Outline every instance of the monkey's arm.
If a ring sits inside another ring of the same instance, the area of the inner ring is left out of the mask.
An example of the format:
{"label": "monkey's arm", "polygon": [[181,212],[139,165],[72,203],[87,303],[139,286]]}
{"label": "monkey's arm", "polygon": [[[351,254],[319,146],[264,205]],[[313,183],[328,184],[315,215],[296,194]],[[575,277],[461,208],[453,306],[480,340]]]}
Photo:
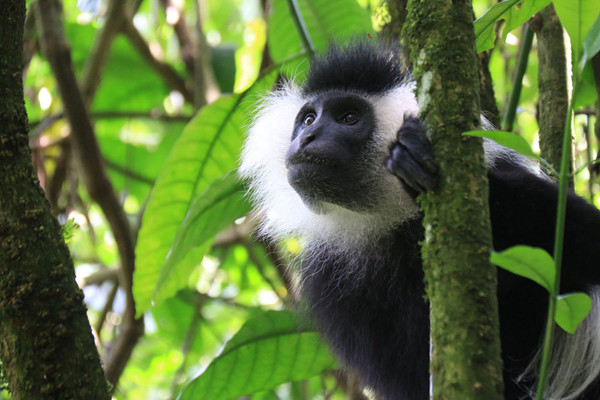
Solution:
{"label": "monkey's arm", "polygon": [[[488,174],[490,190],[489,201],[493,234],[494,250],[501,251],[511,246],[520,244],[543,248],[552,254],[554,243],[554,235],[558,193],[558,186],[549,179],[536,173],[511,151],[506,149],[506,154],[499,153],[486,154],[488,159]],[[600,240],[600,212],[582,198],[569,192],[567,206],[567,219],[565,229],[564,261],[562,286],[564,290],[585,290],[589,284],[600,284],[600,248],[597,244]],[[437,167],[433,159],[431,146],[425,135],[424,128],[418,118],[408,117],[398,132],[398,139],[391,147],[387,167],[389,171],[400,179],[410,193],[414,196],[423,191],[435,189],[437,174]]]}

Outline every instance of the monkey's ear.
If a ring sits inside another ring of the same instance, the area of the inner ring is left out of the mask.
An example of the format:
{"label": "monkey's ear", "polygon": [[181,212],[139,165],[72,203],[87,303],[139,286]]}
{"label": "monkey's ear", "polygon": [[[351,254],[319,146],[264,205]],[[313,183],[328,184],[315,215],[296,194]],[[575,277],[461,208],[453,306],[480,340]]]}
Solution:
{"label": "monkey's ear", "polygon": [[434,160],[431,145],[425,134],[424,128],[420,120],[416,117],[406,117],[398,132],[397,139],[390,147],[390,156],[387,160],[386,165],[388,170],[393,174],[398,177],[407,188],[410,193],[414,196],[421,192],[435,189],[437,185],[437,177],[438,167]]}

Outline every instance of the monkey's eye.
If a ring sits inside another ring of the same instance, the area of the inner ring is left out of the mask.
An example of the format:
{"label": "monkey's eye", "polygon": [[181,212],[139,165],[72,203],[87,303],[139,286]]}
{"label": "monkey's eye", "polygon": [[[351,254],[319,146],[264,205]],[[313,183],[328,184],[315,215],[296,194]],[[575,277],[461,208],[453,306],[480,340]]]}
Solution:
{"label": "monkey's eye", "polygon": [[340,122],[344,124],[350,125],[354,124],[358,122],[359,118],[358,114],[354,112],[348,112],[340,118]]}
{"label": "monkey's eye", "polygon": [[314,114],[310,113],[311,114],[306,115],[303,121],[303,124],[307,126],[308,126],[312,125],[315,121],[316,117]]}

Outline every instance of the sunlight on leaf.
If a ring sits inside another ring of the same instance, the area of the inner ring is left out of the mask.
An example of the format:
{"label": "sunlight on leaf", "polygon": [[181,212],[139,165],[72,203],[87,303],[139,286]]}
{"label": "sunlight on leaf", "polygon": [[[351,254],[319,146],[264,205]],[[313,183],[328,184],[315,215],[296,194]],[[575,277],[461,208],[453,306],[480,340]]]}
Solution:
{"label": "sunlight on leaf", "polygon": [[64,241],[68,244],[71,240],[76,232],[80,227],[75,221],[75,219],[71,218],[66,221],[64,225],[61,226],[61,230]]}
{"label": "sunlight on leaf", "polygon": [[579,325],[591,311],[592,305],[592,300],[586,293],[572,293],[569,294],[558,296],[555,318],[556,323],[564,330],[569,333],[574,334]]}
{"label": "sunlight on leaf", "polygon": [[149,307],[153,294],[156,293],[163,264],[171,247],[171,243],[185,217],[194,198],[208,186],[211,182],[235,168],[242,138],[241,123],[229,124],[230,120],[236,117],[235,112],[239,105],[240,95],[220,99],[209,106],[204,107],[196,117],[187,125],[179,139],[174,146],[158,178],[145,211],[136,249],[136,270],[134,276],[134,293],[139,314]]}
{"label": "sunlight on leaf", "polygon": [[573,65],[578,66],[582,57],[583,40],[596,21],[600,13],[600,1],[580,0],[555,0],[553,4],[561,23],[568,33],[570,38],[573,55]]}
{"label": "sunlight on leaf", "polygon": [[259,391],[274,388],[282,383],[309,378],[336,367],[336,362],[316,332],[303,329],[302,321],[298,321],[297,315],[290,311],[268,311],[248,321],[226,345],[222,353],[213,360],[204,373],[187,385],[180,396],[180,400],[221,400],[232,399]]}
{"label": "sunlight on leaf", "polygon": [[521,154],[535,159],[539,159],[538,155],[534,153],[531,147],[523,137],[516,135],[510,132],[500,131],[488,131],[482,130],[480,131],[472,131],[464,132],[463,135],[487,138],[492,140],[501,145],[514,150]]}
{"label": "sunlight on leaf", "polygon": [[583,44],[583,54],[582,59],[580,65],[580,69],[583,70],[588,61],[597,54],[600,50],[600,13],[598,17],[590,30],[587,34]]}
{"label": "sunlight on leaf", "polygon": [[166,261],[161,267],[159,279],[157,281],[153,298],[159,301],[169,298],[187,283],[191,272],[201,261],[217,233],[250,211],[251,207],[244,197],[245,193],[245,188],[237,179],[233,172],[221,179],[218,179],[211,184],[208,189],[193,201],[185,218],[176,234]]}
{"label": "sunlight on leaf", "polygon": [[[350,37],[358,32],[373,32],[371,20],[369,11],[359,6],[358,3],[345,0],[330,0],[326,1],[314,0],[298,0],[299,7],[315,47],[321,50],[326,49],[332,39],[344,37]],[[290,11],[286,0],[274,0],[267,27],[269,48],[274,61],[282,61],[290,56],[304,52],[300,36],[290,16]]]}
{"label": "sunlight on leaf", "polygon": [[512,7],[520,1],[518,0],[508,0],[495,4],[491,7],[480,17],[474,21],[474,28],[476,36],[476,40],[477,52],[481,52],[493,48],[495,37],[494,27],[497,21],[506,18],[505,13]]}
{"label": "sunlight on leaf", "polygon": [[[187,125],[173,148],[156,182],[145,210],[136,249],[136,269],[134,275],[134,293],[138,315],[149,308],[155,295],[163,290],[162,286],[170,288],[159,297],[163,300],[168,293],[173,293],[185,283],[183,279],[186,275],[183,270],[188,270],[194,266],[189,264],[179,273],[173,274],[169,265],[165,273],[163,266],[171,249],[172,243],[181,228],[195,199],[202,193],[216,180],[229,173],[236,168],[241,147],[244,127],[248,125],[253,115],[255,102],[264,91],[271,88],[277,75],[277,71],[273,71],[258,81],[247,91],[242,94],[224,97],[201,109],[197,116]],[[198,239],[197,245],[192,253],[183,259],[189,262],[196,261],[209,248]],[[175,282],[164,282],[159,279],[166,277],[174,277]]]}
{"label": "sunlight on leaf", "polygon": [[506,270],[518,275],[532,280],[544,287],[551,293],[554,291],[554,286],[556,274],[554,262],[552,258],[545,250],[528,246],[514,246],[501,252],[492,252],[490,259],[492,263]]}
{"label": "sunlight on leaf", "polygon": [[526,0],[514,7],[511,7],[506,18],[506,25],[503,29],[502,37],[505,41],[508,33],[526,23],[533,15],[541,10],[551,3],[551,0]]}

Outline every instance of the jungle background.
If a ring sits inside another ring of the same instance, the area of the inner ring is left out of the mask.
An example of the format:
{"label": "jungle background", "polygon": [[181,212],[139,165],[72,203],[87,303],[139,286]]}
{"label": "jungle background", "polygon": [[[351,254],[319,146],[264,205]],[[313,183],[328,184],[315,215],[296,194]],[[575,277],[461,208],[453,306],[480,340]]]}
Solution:
{"label": "jungle background", "polygon": [[[182,398],[321,399],[363,398],[352,376],[336,371],[336,364],[314,332],[283,309],[296,309],[296,276],[290,266],[299,244],[291,239],[281,247],[250,235],[257,223],[235,173],[244,133],[262,96],[282,75],[301,81],[309,65],[310,50],[299,31],[304,23],[317,52],[323,52],[330,40],[397,32],[403,18],[396,7],[373,0],[299,0],[301,20],[287,0],[128,0],[63,0],[61,13],[58,1],[28,2],[24,39],[24,97],[30,126],[29,141],[36,174],[68,241],[78,283],[83,290],[95,341],[115,399],[168,399],[183,391]],[[508,30],[506,21],[492,24],[497,37],[483,55],[483,65],[489,70],[495,102],[485,107],[486,115],[496,124],[523,137],[539,152],[540,92],[538,82],[538,42],[535,38],[524,71],[514,123],[501,122],[515,85],[513,81],[526,44],[524,21],[515,15]],[[600,208],[599,174],[592,164],[597,154],[599,58],[585,71],[576,106],[573,153],[576,191]],[[600,10],[592,1],[579,1],[580,14],[594,22]],[[495,3],[487,0],[474,0],[475,17],[480,17]],[[77,78],[78,90],[60,84],[71,74]],[[96,142],[74,137],[87,128]],[[77,113],[77,100],[90,112]],[[539,11],[550,2],[532,2]],[[0,398],[11,399],[9,390],[2,390]],[[65,44],[70,48],[70,59],[65,59]]]}

